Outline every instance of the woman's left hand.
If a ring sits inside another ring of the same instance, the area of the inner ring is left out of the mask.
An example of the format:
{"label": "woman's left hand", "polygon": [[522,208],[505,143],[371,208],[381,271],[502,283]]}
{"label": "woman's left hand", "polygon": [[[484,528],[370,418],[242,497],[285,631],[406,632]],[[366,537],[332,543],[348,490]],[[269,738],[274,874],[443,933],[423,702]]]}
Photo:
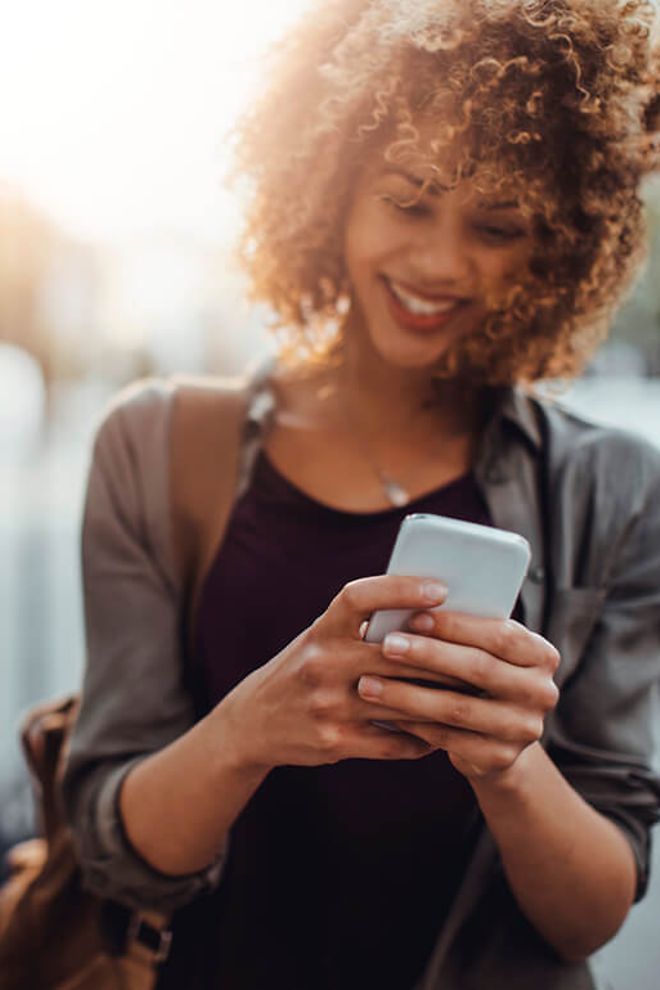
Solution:
{"label": "woman's left hand", "polygon": [[433,749],[445,749],[454,766],[469,779],[481,779],[506,773],[526,748],[542,737],[545,715],[557,704],[559,693],[553,678],[560,661],[558,651],[547,641],[514,620],[493,620],[439,610],[414,615],[408,626],[413,631],[387,635],[382,647],[384,656],[410,667],[410,677],[423,678],[425,673],[457,679],[479,692],[476,696],[455,690],[438,689],[370,675],[361,678],[358,687],[361,697],[401,712],[397,727],[422,739]]}

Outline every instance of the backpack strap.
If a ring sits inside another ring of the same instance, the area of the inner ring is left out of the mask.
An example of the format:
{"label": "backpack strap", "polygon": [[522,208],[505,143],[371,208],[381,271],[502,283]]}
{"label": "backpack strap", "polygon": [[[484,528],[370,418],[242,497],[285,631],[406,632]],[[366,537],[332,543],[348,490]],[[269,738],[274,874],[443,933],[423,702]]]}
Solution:
{"label": "backpack strap", "polygon": [[59,778],[68,739],[76,719],[79,703],[76,695],[70,695],[62,698],[48,701],[35,706],[24,715],[20,728],[20,736],[23,753],[26,760],[34,790],[39,821],[37,823],[49,843],[53,841],[63,820],[59,794]]}
{"label": "backpack strap", "polygon": [[226,379],[210,377],[175,376],[172,380],[175,386],[170,433],[170,498],[174,560],[177,573],[181,575],[184,592],[182,615],[186,645],[190,650],[202,585],[223,537],[234,501],[239,479],[243,431],[254,381],[247,379]]}

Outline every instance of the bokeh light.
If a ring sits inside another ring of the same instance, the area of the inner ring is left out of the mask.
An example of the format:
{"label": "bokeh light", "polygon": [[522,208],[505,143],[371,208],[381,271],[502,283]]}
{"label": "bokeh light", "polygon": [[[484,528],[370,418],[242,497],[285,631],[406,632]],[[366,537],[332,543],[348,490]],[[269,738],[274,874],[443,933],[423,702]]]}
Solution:
{"label": "bokeh light", "polygon": [[231,5],[215,0],[116,0],[111,4],[85,0],[23,0],[4,9],[0,34],[0,176],[13,182],[65,227],[84,237],[119,234],[166,221],[215,233],[226,220],[227,201],[217,186],[223,160],[222,133],[246,100],[258,69],[260,52],[305,5],[304,0],[245,0]]}

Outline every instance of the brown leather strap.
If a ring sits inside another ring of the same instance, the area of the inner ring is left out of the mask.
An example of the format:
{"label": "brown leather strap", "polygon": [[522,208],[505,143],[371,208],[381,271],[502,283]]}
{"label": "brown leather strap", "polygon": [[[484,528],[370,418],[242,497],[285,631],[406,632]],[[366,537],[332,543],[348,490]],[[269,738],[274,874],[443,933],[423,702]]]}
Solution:
{"label": "brown leather strap", "polygon": [[138,963],[152,967],[158,965],[167,959],[170,951],[172,939],[172,932],[168,925],[168,917],[156,911],[135,911],[131,916],[127,934],[126,946],[128,956]]}
{"label": "brown leather strap", "polygon": [[201,587],[222,539],[234,500],[239,478],[241,438],[247,412],[251,384],[244,379],[199,378],[176,376],[171,425],[170,489],[174,559],[177,572],[183,576],[184,600],[183,607],[184,629],[187,644],[190,649]]}
{"label": "brown leather strap", "polygon": [[20,730],[21,743],[37,798],[38,824],[50,843],[62,822],[58,782],[67,744],[78,710],[78,696],[70,695],[62,698],[48,701],[30,709],[23,718]]}

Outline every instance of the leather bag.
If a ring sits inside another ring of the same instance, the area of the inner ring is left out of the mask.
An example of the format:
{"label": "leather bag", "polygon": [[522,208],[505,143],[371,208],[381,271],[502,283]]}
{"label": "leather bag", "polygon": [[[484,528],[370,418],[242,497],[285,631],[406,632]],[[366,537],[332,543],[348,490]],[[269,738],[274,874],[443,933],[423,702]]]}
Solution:
{"label": "leather bag", "polygon": [[[21,742],[34,787],[41,836],[15,846],[7,856],[11,875],[0,891],[0,990],[154,990],[159,966],[167,957],[171,940],[167,914],[151,911],[137,912],[115,902],[102,899],[84,890],[70,830],[66,822],[58,787],[78,707],[76,694],[34,707],[22,721]],[[172,533],[175,562],[182,579],[183,655],[192,635],[197,599],[206,573],[219,547],[234,499],[239,471],[241,433],[250,393],[249,381],[180,377],[173,379],[172,416],[170,423],[170,493]]]}

